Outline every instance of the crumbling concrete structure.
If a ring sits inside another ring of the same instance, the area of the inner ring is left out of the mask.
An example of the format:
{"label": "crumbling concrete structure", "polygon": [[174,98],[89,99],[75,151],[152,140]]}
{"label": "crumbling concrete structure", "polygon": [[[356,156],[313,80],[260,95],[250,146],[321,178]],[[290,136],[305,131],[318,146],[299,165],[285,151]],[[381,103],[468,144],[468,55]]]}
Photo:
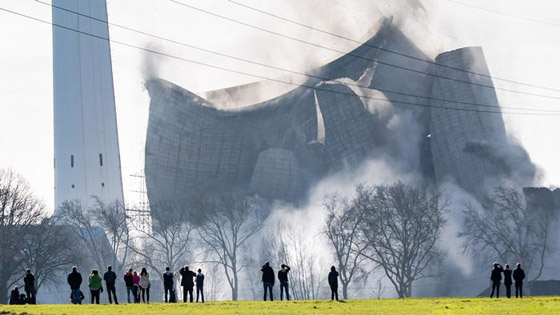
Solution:
{"label": "crumbling concrete structure", "polygon": [[[499,105],[490,77],[476,75],[393,54],[379,47],[428,60],[410,40],[389,22],[366,43],[348,54],[312,72],[314,77],[292,91],[270,100],[236,109],[219,109],[212,99],[234,100],[238,94],[250,91],[249,86],[209,92],[207,99],[161,79],[152,79],[147,84],[151,99],[149,123],[147,132],[145,170],[150,201],[186,201],[201,193],[234,189],[268,198],[294,202],[302,200],[313,183],[333,172],[358,166],[369,158],[384,157],[398,164],[401,170],[422,174],[427,184],[452,180],[468,191],[478,194],[482,183],[515,177],[530,186],[534,169],[525,151],[508,140],[501,115],[441,108],[480,109],[471,105],[433,100],[455,100],[466,103]],[[437,56],[436,63],[489,75],[481,48],[465,48]],[[514,176],[515,168],[528,170],[520,176]],[[450,77],[467,83],[441,78]]]}

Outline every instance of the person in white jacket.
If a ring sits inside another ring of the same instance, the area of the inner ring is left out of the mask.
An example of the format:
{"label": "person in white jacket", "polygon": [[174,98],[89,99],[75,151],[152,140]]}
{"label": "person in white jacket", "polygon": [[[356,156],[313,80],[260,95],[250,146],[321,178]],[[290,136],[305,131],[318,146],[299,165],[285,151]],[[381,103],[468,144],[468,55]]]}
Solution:
{"label": "person in white jacket", "polygon": [[139,286],[140,286],[142,302],[144,302],[149,303],[150,297],[149,288],[150,290],[150,284],[149,275],[146,269],[147,268],[142,268],[142,270],[140,274],[140,281]]}

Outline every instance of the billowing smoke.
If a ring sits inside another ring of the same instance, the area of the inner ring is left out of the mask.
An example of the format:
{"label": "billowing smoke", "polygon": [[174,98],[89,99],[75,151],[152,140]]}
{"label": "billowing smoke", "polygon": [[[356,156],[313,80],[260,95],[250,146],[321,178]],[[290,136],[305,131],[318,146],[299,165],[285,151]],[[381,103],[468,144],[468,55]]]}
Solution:
{"label": "billowing smoke", "polygon": [[[423,123],[418,110],[405,110],[389,102],[394,97],[375,89],[365,88],[371,86],[379,65],[374,62],[356,79],[345,77],[330,81],[317,83],[317,86],[334,86],[348,88],[361,97],[363,105],[376,119],[379,136],[384,139],[380,146],[374,149],[370,156],[358,166],[348,166],[315,183],[304,203],[297,205],[276,203],[265,224],[265,228],[257,239],[265,239],[271,235],[283,235],[279,227],[290,226],[308,244],[312,244],[317,255],[326,265],[319,268],[334,264],[332,252],[321,233],[325,216],[322,204],[324,196],[335,192],[347,196],[352,196],[355,186],[361,183],[376,184],[391,184],[398,181],[417,186],[433,184],[434,179],[426,175],[423,163],[424,144],[429,137],[429,128]],[[295,20],[306,21],[306,12],[337,18],[318,19],[316,27],[353,38],[361,38],[365,28],[371,29],[367,36],[375,34],[384,23],[384,18],[392,18],[392,23],[405,33],[409,39],[420,47],[425,55],[432,58],[446,46],[454,46],[429,35],[430,20],[429,9],[422,0],[405,0],[397,2],[359,1],[346,0],[341,2],[334,13],[330,7],[312,1],[298,2],[289,8],[297,12],[284,12],[286,16],[296,16]],[[451,196],[451,203],[448,215],[448,224],[444,231],[441,246],[447,253],[448,259],[445,277],[455,276],[469,282],[460,289],[447,287],[445,292],[433,290],[436,282],[445,282],[446,278],[422,282],[414,293],[419,295],[474,294],[484,280],[475,278],[477,263],[462,251],[462,243],[456,234],[461,230],[462,218],[461,212],[466,202],[476,203],[478,198],[463,190],[458,184],[450,180],[438,183],[441,191]],[[536,184],[539,178],[537,169],[523,148],[512,143],[498,147],[489,143],[471,141],[464,147],[465,152],[496,166],[500,176],[511,179],[512,184],[526,183]],[[294,86],[275,82],[266,81],[232,88],[199,93],[218,108],[242,107],[267,100],[291,90]],[[309,49],[306,54],[293,57],[297,49],[287,44],[286,49],[269,52],[261,62],[301,71],[308,71],[324,62],[341,56],[319,49]],[[327,46],[346,51],[356,48],[360,44],[331,39],[320,42]],[[369,21],[355,20],[351,14],[343,14],[354,10],[340,10],[340,6],[351,8],[360,7],[362,11],[371,12]],[[291,36],[316,42],[317,34],[311,37],[311,29],[289,28]],[[270,69],[262,74],[300,84],[306,78],[296,75],[288,77]],[[151,60],[147,60],[145,73],[148,78],[159,76]],[[393,296],[390,284],[386,283],[388,289],[387,296]],[[322,102],[315,93],[315,103]],[[414,87],[418,91],[423,87]]]}

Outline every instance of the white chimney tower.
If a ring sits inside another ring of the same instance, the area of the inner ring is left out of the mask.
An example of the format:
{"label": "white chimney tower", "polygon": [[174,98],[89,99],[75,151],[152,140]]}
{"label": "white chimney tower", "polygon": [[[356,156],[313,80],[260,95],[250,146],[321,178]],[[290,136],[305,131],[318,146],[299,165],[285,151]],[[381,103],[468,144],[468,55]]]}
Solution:
{"label": "white chimney tower", "polygon": [[80,200],[84,206],[92,204],[92,196],[98,196],[106,202],[123,201],[123,192],[118,137],[109,35],[107,20],[107,6],[105,0],[52,0],[53,40],[54,131],[55,177],[55,210],[66,200]]}

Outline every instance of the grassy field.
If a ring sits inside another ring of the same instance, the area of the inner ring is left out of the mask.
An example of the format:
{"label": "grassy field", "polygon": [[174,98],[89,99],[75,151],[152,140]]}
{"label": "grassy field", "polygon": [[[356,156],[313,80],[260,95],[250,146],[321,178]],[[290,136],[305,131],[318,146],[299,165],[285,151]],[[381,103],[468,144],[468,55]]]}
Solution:
{"label": "grassy field", "polygon": [[560,314],[560,297],[537,297],[516,300],[477,298],[408,299],[404,300],[393,299],[377,300],[352,300],[344,302],[318,301],[264,302],[212,302],[201,304],[164,304],[158,303],[146,305],[142,304],[124,305],[57,305],[13,306],[6,305],[0,306],[0,314],[6,315],[11,314],[123,314],[197,314],[405,314],[409,315],[418,314],[520,314],[528,315],[533,314]]}

